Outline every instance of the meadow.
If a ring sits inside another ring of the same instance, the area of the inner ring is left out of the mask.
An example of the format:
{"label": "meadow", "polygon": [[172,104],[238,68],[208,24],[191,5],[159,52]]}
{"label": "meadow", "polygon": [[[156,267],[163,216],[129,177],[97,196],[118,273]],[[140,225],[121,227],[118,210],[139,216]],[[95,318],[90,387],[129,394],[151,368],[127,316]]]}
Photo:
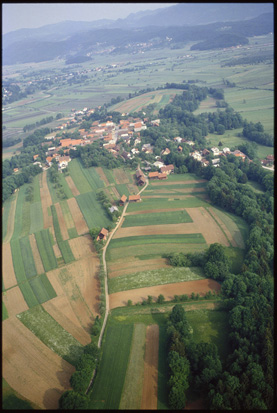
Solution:
{"label": "meadow", "polygon": [[83,348],[79,342],[65,330],[40,306],[36,306],[22,313],[17,316],[22,323],[28,328],[47,346],[53,351],[70,363],[75,365],[78,359],[83,352]]}
{"label": "meadow", "polygon": [[153,225],[168,224],[172,224],[192,222],[192,220],[188,213],[184,210],[182,211],[171,211],[155,213],[155,212],[151,213],[125,216],[122,228],[126,227],[141,226]]}
{"label": "meadow", "polygon": [[180,199],[172,193],[171,196],[167,198],[168,197],[162,198],[142,198],[142,202],[133,203],[129,203],[126,211],[127,213],[132,212],[160,209],[179,208],[192,208],[209,206],[209,203],[195,196],[190,196],[184,199]]}
{"label": "meadow", "polygon": [[84,173],[84,169],[81,164],[81,162],[77,159],[73,159],[68,165],[68,171],[80,193],[81,194],[92,191],[92,188],[85,176]]}
{"label": "meadow", "polygon": [[34,234],[36,235],[35,236],[37,244],[43,265],[46,272],[51,270],[55,268],[57,268],[57,261],[54,253],[50,236],[49,229],[44,229]]}
{"label": "meadow", "polygon": [[112,222],[103,209],[99,201],[97,201],[95,192],[86,192],[88,193],[83,193],[76,197],[77,202],[89,228],[98,227],[105,227],[110,226]]}
{"label": "meadow", "polygon": [[119,276],[108,280],[108,289],[110,294],[121,291],[125,291],[145,287],[150,287],[150,286],[167,284],[175,282],[190,281],[197,280],[205,278],[202,269],[197,267],[173,267],[171,268],[161,268],[159,269],[132,273],[128,275]]}
{"label": "meadow", "polygon": [[166,234],[164,235],[157,235],[137,236],[112,239],[109,245],[109,248],[115,248],[132,246],[137,245],[154,244],[152,243],[159,244],[166,244],[171,243],[176,244],[180,243],[183,244],[194,244],[205,243],[205,240],[202,234]]}

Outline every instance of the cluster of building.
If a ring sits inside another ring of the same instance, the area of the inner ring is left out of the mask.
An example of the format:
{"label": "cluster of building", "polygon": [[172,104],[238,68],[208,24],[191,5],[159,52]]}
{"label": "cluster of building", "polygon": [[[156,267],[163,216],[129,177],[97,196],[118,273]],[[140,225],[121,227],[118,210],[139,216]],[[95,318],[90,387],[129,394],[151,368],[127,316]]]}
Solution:
{"label": "cluster of building", "polygon": [[248,157],[245,154],[239,150],[232,151],[227,147],[226,147],[221,150],[220,150],[216,147],[212,147],[210,151],[209,150],[205,148],[204,150],[200,151],[194,151],[190,153],[190,156],[194,158],[196,160],[200,162],[201,162],[202,166],[207,166],[211,163],[205,158],[211,153],[211,151],[214,157],[211,161],[212,165],[216,167],[219,166],[220,162],[220,157],[222,156],[226,156],[229,154],[233,154],[234,156],[242,158],[243,160]]}

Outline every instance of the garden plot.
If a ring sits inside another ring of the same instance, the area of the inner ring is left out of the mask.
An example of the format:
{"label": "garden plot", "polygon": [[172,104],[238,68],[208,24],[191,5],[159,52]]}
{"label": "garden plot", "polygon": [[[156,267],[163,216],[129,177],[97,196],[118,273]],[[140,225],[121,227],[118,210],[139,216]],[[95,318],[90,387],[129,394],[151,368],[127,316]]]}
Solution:
{"label": "garden plot", "polygon": [[78,235],[82,235],[89,232],[89,228],[88,227],[81,211],[75,198],[72,198],[67,200],[67,204],[68,204],[71,215],[74,222],[74,225],[77,231]]}
{"label": "garden plot", "polygon": [[5,243],[7,244],[2,244],[2,272],[4,288],[7,289],[16,285],[17,283],[16,277],[15,275],[13,263],[12,254],[10,243]]}
{"label": "garden plot", "polygon": [[17,286],[16,286],[3,293],[3,301],[6,306],[8,313],[10,317],[20,313],[24,311],[28,310],[28,306],[25,301],[21,291],[19,287]]}
{"label": "garden plot", "polygon": [[159,344],[159,326],[155,324],[147,326],[146,335],[145,351],[144,362],[144,377],[142,398],[141,407],[142,410],[153,409],[157,409],[158,383],[158,366]]}
{"label": "garden plot", "polygon": [[110,309],[125,306],[127,305],[128,300],[130,300],[134,303],[141,303],[143,300],[147,300],[149,294],[152,296],[155,302],[160,294],[164,295],[166,301],[170,301],[174,299],[174,295],[180,295],[184,294],[191,295],[192,292],[197,293],[201,296],[204,296],[207,292],[215,290],[217,293],[220,289],[220,284],[213,280],[209,279],[202,279],[204,280],[188,281],[177,283],[153,286],[154,287],[147,287],[131,290],[114,293],[109,295],[110,303]]}
{"label": "garden plot", "polygon": [[15,317],[11,317],[2,323],[2,332],[3,336],[2,347],[3,356],[2,365],[2,375],[14,390],[37,405],[42,409],[58,409],[58,402],[63,392],[70,389],[69,379],[75,370],[75,368],[52,351]]}

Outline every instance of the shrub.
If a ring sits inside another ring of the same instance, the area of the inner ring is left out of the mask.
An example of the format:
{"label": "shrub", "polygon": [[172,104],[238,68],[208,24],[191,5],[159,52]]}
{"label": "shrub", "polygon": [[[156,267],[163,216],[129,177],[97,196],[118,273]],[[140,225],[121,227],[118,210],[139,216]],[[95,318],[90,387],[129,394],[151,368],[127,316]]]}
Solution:
{"label": "shrub", "polygon": [[88,398],[84,395],[78,394],[80,393],[73,391],[69,390],[65,392],[64,392],[59,400],[59,408],[64,410],[71,409],[77,409],[81,410],[82,409],[86,409],[88,406]]}
{"label": "shrub", "polygon": [[74,372],[70,379],[70,383],[74,391],[81,393],[85,393],[86,390],[89,385],[92,374],[92,370],[88,368],[83,370],[78,370]]}
{"label": "shrub", "polygon": [[158,296],[157,303],[161,304],[165,301],[165,297],[161,294]]}

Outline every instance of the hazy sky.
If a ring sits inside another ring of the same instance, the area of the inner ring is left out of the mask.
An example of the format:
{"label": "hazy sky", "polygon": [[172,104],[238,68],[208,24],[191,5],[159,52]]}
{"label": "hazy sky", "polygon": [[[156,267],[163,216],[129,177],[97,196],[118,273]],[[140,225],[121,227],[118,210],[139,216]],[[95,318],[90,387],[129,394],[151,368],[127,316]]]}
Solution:
{"label": "hazy sky", "polygon": [[67,20],[84,21],[91,21],[103,19],[110,19],[114,20],[127,17],[130,13],[147,10],[153,10],[158,8],[167,7],[177,3],[4,3],[2,5],[2,34],[22,28],[37,28],[49,24],[56,23]]}

